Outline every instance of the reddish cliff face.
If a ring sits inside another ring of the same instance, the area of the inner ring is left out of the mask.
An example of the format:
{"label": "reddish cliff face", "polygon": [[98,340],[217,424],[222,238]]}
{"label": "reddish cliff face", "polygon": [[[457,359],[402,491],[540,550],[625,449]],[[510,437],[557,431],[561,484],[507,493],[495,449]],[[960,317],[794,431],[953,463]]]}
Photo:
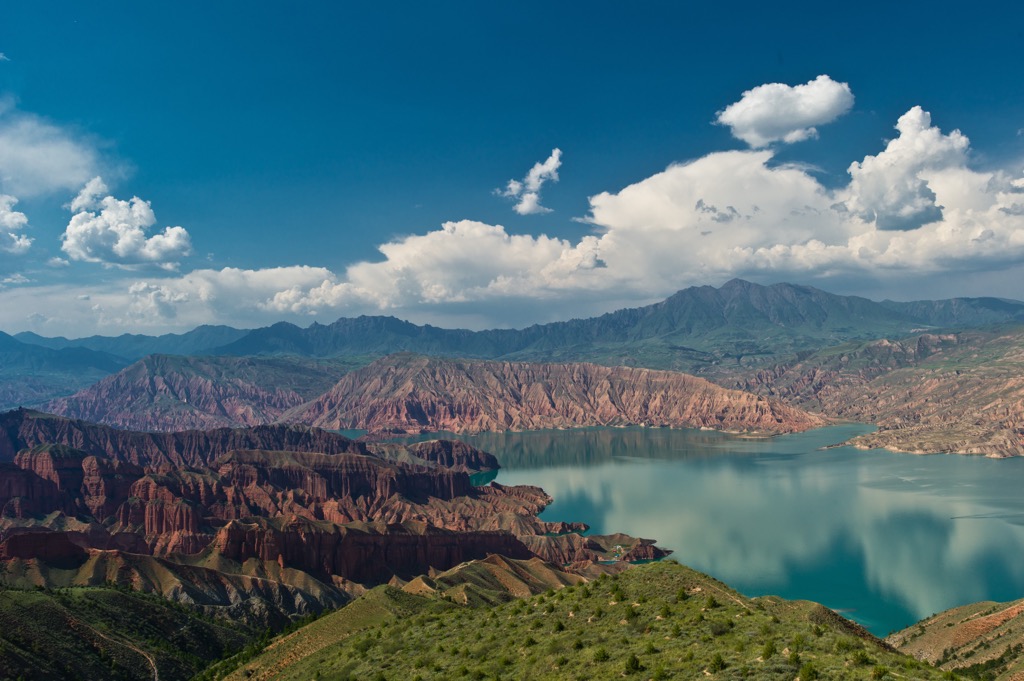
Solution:
{"label": "reddish cliff face", "polygon": [[153,468],[203,467],[227,452],[243,449],[318,452],[326,454],[351,453],[368,454],[368,447],[343,436],[316,428],[278,425],[247,428],[221,428],[207,431],[195,430],[170,433],[150,433],[119,430],[106,426],[20,409],[0,415],[0,461],[11,461],[19,450],[45,444],[62,444],[94,455]]}
{"label": "reddish cliff face", "polygon": [[537,364],[452,360],[396,354],[345,376],[332,390],[310,404],[288,413],[284,419],[332,429],[361,428],[374,432],[411,432],[438,431],[469,432],[634,424],[774,433],[794,432],[823,425],[824,419],[765,397],[719,387],[702,379],[676,372],[579,364]]}
{"label": "reddish cliff face", "polygon": [[424,573],[424,566],[445,570],[466,561],[485,557],[492,552],[513,558],[530,558],[533,554],[517,539],[506,532],[453,532],[418,523],[390,524],[378,523],[341,526],[293,517],[283,517],[275,520],[257,519],[231,522],[219,531],[210,548],[222,556],[241,564],[252,558],[262,561],[275,561],[316,575],[337,576],[362,584],[384,583],[394,576],[407,578]]}
{"label": "reddish cliff face", "polygon": [[[247,619],[270,612],[258,605],[260,596],[230,592],[241,582],[240,571],[251,571],[259,595],[271,591],[276,606],[300,613],[344,600],[344,590],[449,568],[493,553],[512,558],[538,557],[561,564],[583,561],[652,558],[665,554],[646,541],[625,537],[582,537],[585,524],[545,522],[537,517],[552,499],[538,487],[473,486],[463,469],[495,463],[490,455],[456,443],[428,442],[406,448],[396,444],[373,446],[388,455],[383,459],[362,445],[317,429],[274,427],[161,435],[119,432],[89,424],[22,412],[0,416],[6,446],[49,433],[94,449],[125,444],[129,460],[116,460],[62,444],[44,444],[21,450],[0,468],[0,560],[8,564],[0,577],[33,584],[98,583],[131,579],[134,586],[190,602],[204,599],[244,609]],[[269,441],[297,448],[325,443],[334,453],[256,449],[229,450],[214,458],[212,453],[231,444]],[[172,456],[211,463],[192,467],[166,465]],[[132,458],[158,462],[143,469]]]}

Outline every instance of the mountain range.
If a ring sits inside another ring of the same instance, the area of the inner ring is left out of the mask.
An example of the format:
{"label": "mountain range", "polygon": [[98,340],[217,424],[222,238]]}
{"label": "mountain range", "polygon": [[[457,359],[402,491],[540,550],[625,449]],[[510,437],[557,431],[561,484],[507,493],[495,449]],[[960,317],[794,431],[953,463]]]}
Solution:
{"label": "mountain range", "polygon": [[1024,322],[1024,302],[994,298],[962,298],[936,301],[876,302],[860,297],[835,295],[812,287],[781,283],[766,287],[734,278],[719,288],[706,286],[686,288],[656,304],[612,312],[598,317],[537,325],[522,329],[463,330],[413,324],[392,317],[374,316],[342,318],[329,325],[314,323],[305,329],[285,322],[250,331],[221,326],[201,326],[187,333],[156,336],[129,335],[75,339],[45,338],[29,332],[17,334],[16,340],[56,349],[82,347],[133,360],[152,354],[249,356],[254,355],[295,355],[308,357],[377,356],[402,352],[470,358],[533,361],[580,361],[699,371],[720,363],[761,364],[794,352],[848,341],[905,335],[919,328],[974,327],[997,323]]}

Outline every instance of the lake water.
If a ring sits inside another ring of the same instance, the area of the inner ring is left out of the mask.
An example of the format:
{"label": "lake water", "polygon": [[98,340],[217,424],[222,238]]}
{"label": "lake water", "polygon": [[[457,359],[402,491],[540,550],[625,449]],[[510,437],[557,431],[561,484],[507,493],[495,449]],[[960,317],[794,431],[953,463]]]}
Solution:
{"label": "lake water", "polygon": [[881,636],[949,607],[982,600],[1013,600],[1024,596],[1024,459],[997,460],[949,455],[918,456],[846,447],[820,449],[871,429],[860,425],[844,425],[765,440],[748,439],[705,431],[632,428],[525,432],[458,437],[497,456],[503,467],[496,480],[503,484],[541,485],[556,501],[542,514],[545,520],[585,521],[594,533],[622,532],[655,539],[680,562],[707,573],[750,596],[770,594],[822,602]]}

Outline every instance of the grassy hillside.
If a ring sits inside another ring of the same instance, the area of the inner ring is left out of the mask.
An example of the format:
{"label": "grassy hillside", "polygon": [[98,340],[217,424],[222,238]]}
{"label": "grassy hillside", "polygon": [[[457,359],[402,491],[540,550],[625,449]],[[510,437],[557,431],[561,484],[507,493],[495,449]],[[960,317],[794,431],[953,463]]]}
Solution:
{"label": "grassy hillside", "polygon": [[189,678],[211,662],[241,648],[255,638],[253,632],[204,618],[187,608],[175,605],[158,597],[122,590],[101,587],[51,590],[30,590],[0,589],[0,679],[107,679],[112,680],[159,679],[165,681]]}
{"label": "grassy hillside", "polygon": [[419,595],[388,586],[375,589],[353,603],[280,641],[232,673],[230,679],[383,679],[409,681],[417,679],[599,679],[624,676],[642,679],[795,679],[940,679],[957,677],[899,653],[858,626],[815,603],[773,598],[748,599],[710,577],[668,561],[638,567],[619,574],[488,607],[459,607],[448,593]]}

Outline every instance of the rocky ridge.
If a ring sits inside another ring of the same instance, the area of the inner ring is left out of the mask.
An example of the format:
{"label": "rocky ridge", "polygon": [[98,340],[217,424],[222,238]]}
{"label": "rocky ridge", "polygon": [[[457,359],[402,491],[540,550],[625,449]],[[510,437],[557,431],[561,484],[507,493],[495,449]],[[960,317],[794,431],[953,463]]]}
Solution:
{"label": "rocky ridge", "polygon": [[[2,415],[4,439],[10,449],[46,432],[89,446],[100,455],[62,443],[21,448],[11,461],[0,463],[0,583],[23,587],[102,584],[109,580],[261,624],[338,605],[368,585],[447,568],[492,554],[579,564],[585,572],[594,562],[624,557],[657,557],[666,554],[650,541],[621,537],[566,541],[587,528],[579,524],[542,522],[537,516],[552,500],[536,487],[472,486],[468,474],[497,464],[491,456],[460,443],[436,441],[411,445],[364,445],[324,431],[279,426],[172,434],[132,433],[23,411]],[[268,444],[268,449],[231,449],[214,457],[228,442]],[[199,465],[167,466],[170,459],[204,461]],[[109,445],[124,457],[116,460],[102,454]],[[322,445],[334,453],[305,450]]]}
{"label": "rocky ridge", "polygon": [[439,431],[468,432],[622,425],[670,426],[768,433],[796,432],[825,424],[825,419],[769,398],[722,388],[700,378],[674,372],[580,364],[536,364],[439,359],[413,355],[393,355],[347,375],[327,393],[307,405],[286,413],[282,420],[332,429],[359,428],[381,433]]}

